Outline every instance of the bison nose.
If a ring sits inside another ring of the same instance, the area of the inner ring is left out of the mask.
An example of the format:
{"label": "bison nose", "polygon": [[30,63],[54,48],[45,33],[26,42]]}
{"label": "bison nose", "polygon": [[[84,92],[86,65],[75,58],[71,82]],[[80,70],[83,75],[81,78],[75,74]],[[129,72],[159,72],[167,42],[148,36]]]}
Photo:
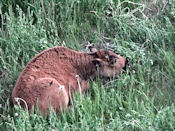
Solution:
{"label": "bison nose", "polygon": [[126,70],[126,68],[130,66],[129,63],[130,62],[126,59],[124,68],[123,69],[125,72]]}

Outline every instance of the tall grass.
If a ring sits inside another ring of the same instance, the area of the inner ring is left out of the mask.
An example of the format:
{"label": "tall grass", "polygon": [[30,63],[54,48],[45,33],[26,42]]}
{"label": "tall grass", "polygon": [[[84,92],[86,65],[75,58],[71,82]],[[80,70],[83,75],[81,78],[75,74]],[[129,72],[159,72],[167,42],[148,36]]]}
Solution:
{"label": "tall grass", "polygon": [[[2,0],[0,4],[0,97],[0,130],[174,130],[175,126],[175,94],[175,57],[175,32],[175,2],[171,0],[166,3],[156,3],[155,6],[160,10],[152,16],[147,15],[146,10],[152,10],[151,6],[147,6],[141,1],[130,1],[84,0],[80,1],[76,0],[51,0],[53,1],[43,0],[38,1],[32,0],[18,1]],[[52,111],[50,117],[44,118],[37,114],[28,115],[27,111],[23,110],[18,107],[12,108],[9,103],[9,98],[17,78],[19,74],[32,57],[43,50],[56,45],[63,45],[76,50],[84,50],[88,42],[93,43],[98,47],[110,49],[123,56],[129,59],[131,66],[126,73],[122,73],[117,80],[113,79],[104,83],[99,79],[91,83],[91,88],[85,96],[76,95],[73,105],[69,112],[65,111],[59,115]]]}

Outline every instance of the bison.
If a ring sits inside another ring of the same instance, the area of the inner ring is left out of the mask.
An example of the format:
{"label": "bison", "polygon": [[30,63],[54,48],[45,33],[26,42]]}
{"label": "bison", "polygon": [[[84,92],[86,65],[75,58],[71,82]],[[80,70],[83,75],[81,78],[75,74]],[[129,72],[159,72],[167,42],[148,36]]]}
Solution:
{"label": "bison", "polygon": [[117,77],[120,73],[122,69],[126,67],[127,60],[121,56],[114,53],[114,52],[102,49],[98,50],[91,46],[89,47],[90,51],[89,53],[82,52],[78,52],[62,46],[58,46],[53,48],[48,49],[38,54],[29,62],[21,73],[18,78],[15,86],[12,93],[12,100],[14,105],[19,104],[24,108],[31,110],[33,106],[35,110],[39,106],[39,112],[45,115],[48,115],[50,111],[50,105],[59,114],[62,108],[68,109],[70,101],[73,97],[73,94],[77,92],[82,93],[86,91],[90,87],[88,83],[88,78],[95,78],[99,76],[103,78]]}

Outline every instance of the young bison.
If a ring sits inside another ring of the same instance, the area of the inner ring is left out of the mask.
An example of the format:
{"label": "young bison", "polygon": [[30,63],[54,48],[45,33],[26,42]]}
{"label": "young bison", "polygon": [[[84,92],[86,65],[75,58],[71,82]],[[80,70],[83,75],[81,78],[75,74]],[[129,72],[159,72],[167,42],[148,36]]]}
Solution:
{"label": "young bison", "polygon": [[103,78],[107,78],[119,75],[122,68],[125,68],[126,64],[126,59],[118,55],[111,51],[103,50],[98,50],[90,46],[90,53],[79,52],[63,47],[58,46],[58,47],[51,48],[42,52],[37,55],[29,62],[20,75],[13,90],[12,95],[13,105],[18,103],[24,108],[28,108],[29,111],[33,106],[35,110],[38,104],[39,111],[46,115],[50,114],[49,113],[50,105],[55,109],[57,113],[60,113],[61,108],[68,109],[68,105],[70,101],[73,97],[72,97],[75,92],[83,93],[89,88],[87,80],[91,77],[95,78],[98,75]]}

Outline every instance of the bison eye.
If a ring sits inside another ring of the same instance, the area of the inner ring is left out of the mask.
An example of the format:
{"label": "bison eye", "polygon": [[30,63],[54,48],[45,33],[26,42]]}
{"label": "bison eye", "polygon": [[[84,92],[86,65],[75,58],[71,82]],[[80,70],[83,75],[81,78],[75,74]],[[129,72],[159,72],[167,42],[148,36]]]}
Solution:
{"label": "bison eye", "polygon": [[109,56],[110,57],[106,60],[111,64],[115,64],[117,61],[118,57],[117,57],[113,55]]}

